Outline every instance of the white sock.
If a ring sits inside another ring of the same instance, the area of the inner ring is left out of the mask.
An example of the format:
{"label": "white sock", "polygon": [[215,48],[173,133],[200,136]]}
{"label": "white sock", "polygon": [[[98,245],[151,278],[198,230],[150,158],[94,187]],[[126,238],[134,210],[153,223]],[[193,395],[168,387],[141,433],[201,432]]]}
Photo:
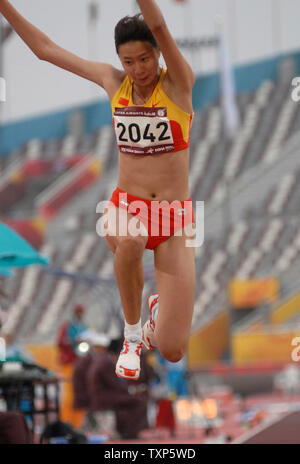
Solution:
{"label": "white sock", "polygon": [[124,337],[131,340],[136,340],[134,339],[141,340],[142,338],[142,334],[141,317],[139,321],[139,322],[133,325],[129,324],[125,321]]}

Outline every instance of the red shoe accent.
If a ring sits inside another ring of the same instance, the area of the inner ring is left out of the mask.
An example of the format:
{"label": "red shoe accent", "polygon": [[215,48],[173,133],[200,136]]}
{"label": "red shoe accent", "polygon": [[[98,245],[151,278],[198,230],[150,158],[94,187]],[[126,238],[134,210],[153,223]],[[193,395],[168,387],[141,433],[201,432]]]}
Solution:
{"label": "red shoe accent", "polygon": [[127,339],[124,340],[123,348],[120,354],[127,354],[129,350],[129,347]]}
{"label": "red shoe accent", "polygon": [[[143,344],[143,342],[141,342],[137,347],[135,352],[137,352],[135,353],[139,356],[141,355],[141,351]],[[128,350],[128,341],[127,343],[127,349],[126,354]]]}
{"label": "red shoe accent", "polygon": [[159,300],[159,296],[157,296],[152,302],[150,307],[149,302],[150,297],[157,294],[158,293],[153,293],[149,295],[148,300],[148,304],[150,312],[150,324],[152,328],[153,332],[155,329],[155,322],[152,317],[152,310],[154,306],[158,301]]}
{"label": "red shoe accent", "polygon": [[131,379],[135,380],[136,375],[136,371],[137,373],[138,369],[127,369],[122,366],[119,367],[122,368],[124,372],[124,376],[120,375],[122,374],[117,373],[117,376],[125,379],[128,378],[133,378]]}
{"label": "red shoe accent", "polygon": [[148,304],[150,311],[151,311],[153,307],[157,302],[159,298],[158,295],[152,302],[150,307],[149,305],[149,301],[150,297],[157,294],[158,293],[153,293],[149,295],[148,298]]}
{"label": "red shoe accent", "polygon": [[156,347],[151,344],[149,337],[147,337],[147,340],[151,349],[155,349]]}

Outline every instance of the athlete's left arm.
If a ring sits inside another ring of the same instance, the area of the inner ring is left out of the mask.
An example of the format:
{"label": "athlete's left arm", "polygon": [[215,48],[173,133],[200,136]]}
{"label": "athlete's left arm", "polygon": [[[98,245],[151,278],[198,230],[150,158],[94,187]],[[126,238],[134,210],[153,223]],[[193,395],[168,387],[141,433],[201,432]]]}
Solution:
{"label": "athlete's left arm", "polygon": [[170,80],[177,86],[184,91],[190,92],[195,82],[195,77],[190,65],[182,54],[178,47],[167,26],[161,11],[158,6],[155,0],[137,0],[142,13],[145,20],[152,33],[155,38],[165,60],[167,67]]}

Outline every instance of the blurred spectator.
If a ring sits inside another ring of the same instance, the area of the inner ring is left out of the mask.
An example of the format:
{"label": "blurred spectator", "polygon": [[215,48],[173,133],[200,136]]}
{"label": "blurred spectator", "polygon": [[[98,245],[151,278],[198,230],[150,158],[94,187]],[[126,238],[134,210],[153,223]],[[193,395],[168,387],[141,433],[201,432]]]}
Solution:
{"label": "blurred spectator", "polygon": [[173,363],[166,360],[162,357],[158,350],[156,349],[154,361],[155,370],[159,381],[154,384],[152,390],[153,397],[156,397],[156,409],[155,428],[161,428],[168,429],[173,437],[175,433],[176,425],[176,421],[173,406],[173,402],[179,397],[188,395],[186,357],[182,358],[180,361]]}
{"label": "blurred spectator", "polygon": [[73,407],[74,400],[73,399],[74,395],[72,382],[74,363],[79,359],[78,346],[82,333],[86,331],[88,327],[83,320],[85,309],[83,305],[78,303],[74,306],[72,317],[70,321],[66,321],[59,329],[57,342],[58,354],[58,360],[61,367],[61,375],[63,379],[60,412],[60,420],[68,423],[76,428],[82,423],[82,412],[74,410]]}
{"label": "blurred spectator", "polygon": [[19,412],[10,411],[8,412],[0,412],[0,444],[33,444],[33,437],[23,414]]}
{"label": "blurred spectator", "polygon": [[83,321],[85,310],[82,304],[76,304],[74,308],[71,320],[64,323],[62,325],[59,329],[58,338],[59,362],[62,364],[67,364],[74,363],[78,358],[78,354],[76,351],[77,346],[80,339],[80,335],[88,329],[87,325]]}
{"label": "blurred spectator", "polygon": [[137,438],[140,432],[144,429],[148,428],[147,409],[148,403],[148,385],[152,374],[152,370],[146,362],[145,356],[142,353],[141,360],[142,367],[139,381],[130,381],[117,377],[115,373],[115,365],[124,341],[120,339],[111,342],[107,352],[103,352],[101,356],[94,360],[89,370],[88,379],[89,392],[91,399],[91,407],[92,411],[105,411],[109,410],[114,412],[116,421],[116,432],[124,439],[129,439]]}
{"label": "blurred spectator", "polygon": [[81,338],[83,340],[89,345],[89,350],[87,354],[77,360],[74,366],[73,377],[73,390],[74,394],[73,403],[73,408],[76,410],[81,410],[82,414],[82,422],[80,425],[82,426],[85,418],[85,428],[94,429],[97,424],[96,420],[90,411],[91,399],[89,393],[87,375],[88,377],[88,371],[92,363],[100,357],[101,357],[102,353],[106,351],[110,341],[107,335],[103,334],[99,334],[91,330],[82,333]]}
{"label": "blurred spectator", "polygon": [[85,331],[87,330],[87,326],[83,321],[83,319],[85,311],[84,307],[82,304],[78,304],[74,307],[73,314],[73,315],[69,326],[67,331],[67,335],[68,337],[71,341],[71,343],[78,341],[79,336]]}
{"label": "blurred spectator", "polygon": [[157,412],[155,424],[156,429],[162,428],[166,429],[170,431],[171,436],[175,436],[176,422],[174,411],[173,408],[173,403],[170,399],[166,398],[162,398],[157,400]]}
{"label": "blurred spectator", "polygon": [[168,391],[169,398],[174,399],[181,396],[188,396],[187,372],[186,361],[186,357],[183,357],[180,361],[173,363],[166,360],[160,355],[159,351],[157,351],[158,372],[159,372],[161,380],[165,385]]}

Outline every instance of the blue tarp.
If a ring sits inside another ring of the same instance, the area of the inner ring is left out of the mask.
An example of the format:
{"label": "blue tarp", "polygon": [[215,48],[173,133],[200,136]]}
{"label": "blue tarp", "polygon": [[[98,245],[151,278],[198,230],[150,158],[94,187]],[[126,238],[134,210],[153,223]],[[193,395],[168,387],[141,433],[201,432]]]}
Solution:
{"label": "blue tarp", "polygon": [[13,275],[13,271],[9,270],[11,269],[5,268],[0,268],[0,276],[2,276],[9,277]]}
{"label": "blue tarp", "polygon": [[11,270],[6,268],[15,267],[23,267],[34,264],[47,265],[50,259],[40,254],[25,240],[13,230],[0,222],[0,274],[2,269],[3,273]]}

